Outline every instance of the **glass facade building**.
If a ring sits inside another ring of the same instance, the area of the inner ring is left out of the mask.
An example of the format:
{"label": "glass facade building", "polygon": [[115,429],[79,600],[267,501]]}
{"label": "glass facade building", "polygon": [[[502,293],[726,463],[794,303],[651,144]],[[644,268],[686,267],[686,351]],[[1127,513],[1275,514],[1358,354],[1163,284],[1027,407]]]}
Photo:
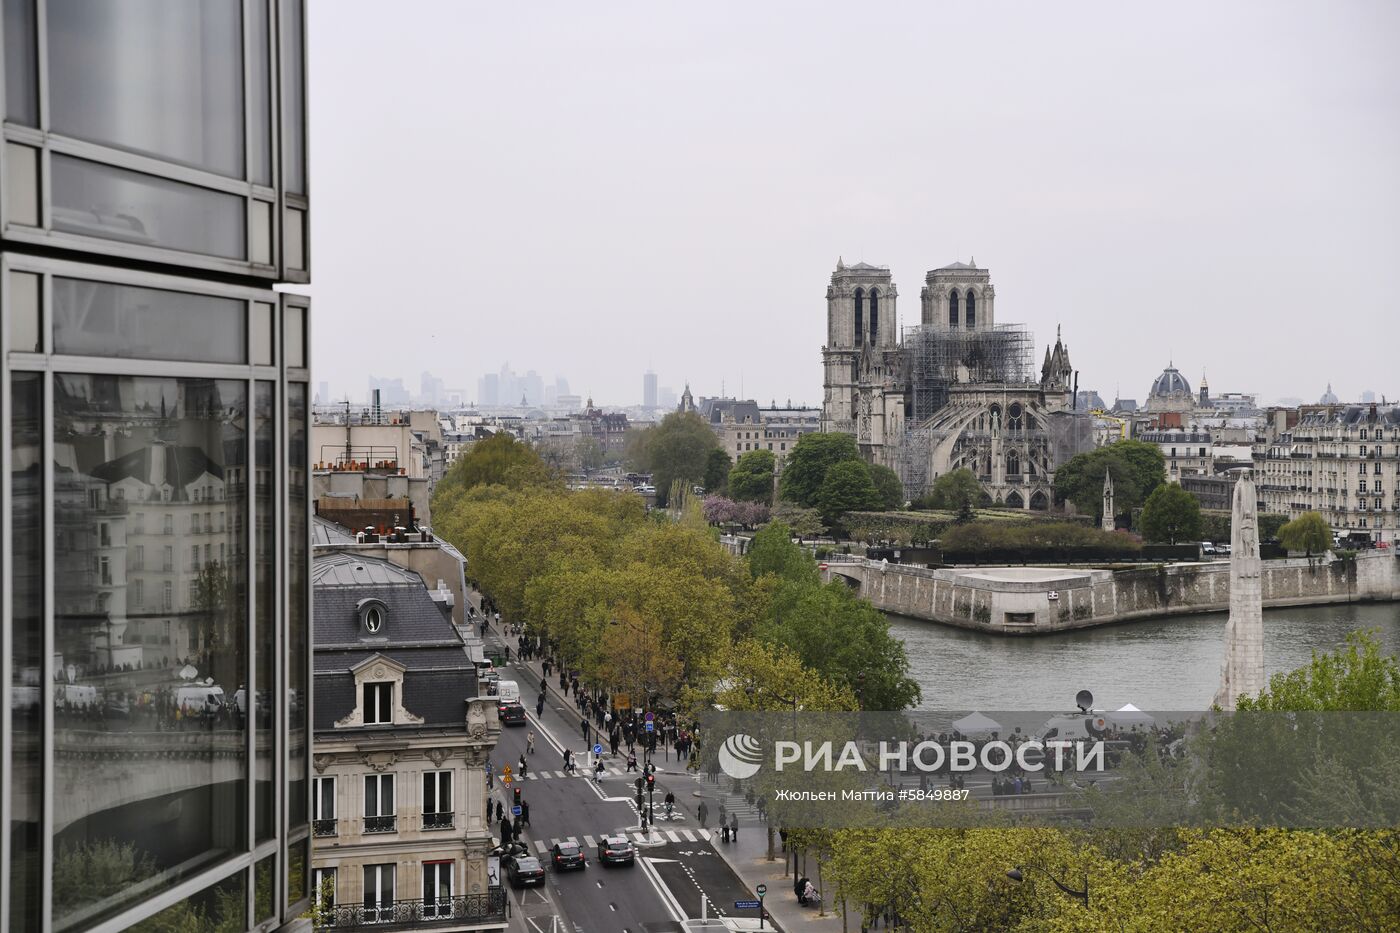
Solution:
{"label": "glass facade building", "polygon": [[309,189],[307,180],[304,0],[0,0],[0,82],[4,113],[0,168],[0,739],[0,931],[309,930],[310,882],[309,301],[273,285],[309,282]]}

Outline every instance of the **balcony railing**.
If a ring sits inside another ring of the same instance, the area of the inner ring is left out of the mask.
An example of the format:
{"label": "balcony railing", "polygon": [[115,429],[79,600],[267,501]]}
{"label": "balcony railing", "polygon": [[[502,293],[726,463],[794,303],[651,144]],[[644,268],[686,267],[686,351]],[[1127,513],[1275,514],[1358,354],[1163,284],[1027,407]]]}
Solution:
{"label": "balcony railing", "polygon": [[425,830],[432,830],[449,829],[453,828],[454,822],[454,815],[451,811],[441,813],[424,813],[422,817],[422,828]]}
{"label": "balcony railing", "polygon": [[318,819],[312,821],[312,831],[314,836],[319,837],[335,837],[338,833],[336,819],[332,818],[330,819]]}
{"label": "balcony railing", "polygon": [[396,832],[396,816],[391,814],[386,816],[365,816],[364,821],[364,834]]}
{"label": "balcony railing", "polygon": [[392,925],[425,926],[472,921],[504,921],[506,917],[506,895],[504,889],[497,887],[486,892],[432,900],[400,900],[384,906],[334,905],[325,909],[318,929],[352,929],[364,927],[386,927]]}

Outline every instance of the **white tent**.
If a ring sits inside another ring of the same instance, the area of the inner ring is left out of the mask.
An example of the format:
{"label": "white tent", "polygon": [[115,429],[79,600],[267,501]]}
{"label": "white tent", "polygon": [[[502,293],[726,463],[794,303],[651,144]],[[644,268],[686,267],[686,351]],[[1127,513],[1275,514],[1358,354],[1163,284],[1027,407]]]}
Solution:
{"label": "white tent", "polygon": [[1135,725],[1146,726],[1151,726],[1155,724],[1155,719],[1150,715],[1143,712],[1130,702],[1109,716],[1117,724],[1130,727]]}
{"label": "white tent", "polygon": [[994,732],[1000,733],[1002,728],[998,722],[983,714],[975,711],[951,724],[957,732],[969,737],[980,737],[989,735]]}

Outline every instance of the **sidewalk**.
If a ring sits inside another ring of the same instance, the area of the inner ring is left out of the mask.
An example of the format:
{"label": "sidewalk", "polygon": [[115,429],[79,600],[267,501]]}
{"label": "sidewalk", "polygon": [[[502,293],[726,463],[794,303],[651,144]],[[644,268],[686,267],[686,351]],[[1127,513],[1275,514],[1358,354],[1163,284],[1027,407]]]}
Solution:
{"label": "sidewalk", "polygon": [[[780,840],[775,837],[775,861],[767,861],[767,827],[741,797],[733,797],[723,783],[716,785],[688,771],[674,755],[660,753],[651,759],[657,769],[658,783],[676,792],[677,806],[693,816],[701,798],[707,802],[709,813],[707,824],[713,831],[718,829],[719,804],[723,801],[728,811],[739,813],[740,829],[738,842],[724,843],[715,835],[710,845],[752,892],[760,882],[767,885],[764,903],[768,913],[782,933],[840,933],[843,929],[843,920],[833,909],[830,897],[824,896],[826,916],[819,916],[818,907],[799,907],[793,888],[795,880],[790,871],[784,875],[785,864]],[[511,666],[526,668],[543,683],[552,699],[577,710],[576,698],[557,689],[557,679],[543,679],[541,661],[523,662],[513,656]],[[503,635],[492,622],[487,629],[514,648],[514,640]],[[818,881],[814,864],[809,860],[809,873],[815,885]]]}

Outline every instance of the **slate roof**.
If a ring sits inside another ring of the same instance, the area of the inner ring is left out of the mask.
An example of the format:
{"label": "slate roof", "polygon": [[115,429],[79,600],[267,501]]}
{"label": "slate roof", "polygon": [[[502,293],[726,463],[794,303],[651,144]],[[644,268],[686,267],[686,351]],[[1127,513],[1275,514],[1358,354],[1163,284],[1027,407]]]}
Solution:
{"label": "slate roof", "polygon": [[[315,730],[330,730],[358,703],[351,669],[377,654],[405,666],[403,707],[425,720],[409,729],[461,726],[465,716],[464,700],[477,695],[476,670],[451,619],[432,598],[418,574],[379,559],[338,553],[318,554],[313,567]],[[360,623],[359,603],[366,598],[380,599],[386,610],[382,627],[373,634]],[[397,727],[366,727],[365,731],[390,731]]]}
{"label": "slate roof", "polygon": [[356,537],[342,526],[335,522],[325,519],[318,515],[313,515],[312,534],[313,545],[320,546],[330,546],[356,543]]}
{"label": "slate roof", "polygon": [[154,468],[154,457],[164,457],[163,474],[166,482],[176,490],[175,497],[184,500],[184,487],[206,473],[219,478],[223,478],[223,468],[207,456],[201,448],[190,446],[154,445],[144,447],[93,468],[90,475],[109,483],[115,483],[127,478],[134,478],[150,485],[158,474]]}

